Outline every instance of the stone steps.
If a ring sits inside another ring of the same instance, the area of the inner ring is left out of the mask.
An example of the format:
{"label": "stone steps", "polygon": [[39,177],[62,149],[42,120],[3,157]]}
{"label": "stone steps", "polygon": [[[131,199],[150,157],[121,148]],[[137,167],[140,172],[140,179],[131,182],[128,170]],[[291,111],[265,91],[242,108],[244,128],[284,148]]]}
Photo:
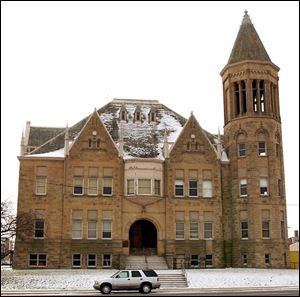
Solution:
{"label": "stone steps", "polygon": [[170,274],[166,273],[161,273],[163,274],[158,274],[159,279],[161,284],[161,288],[179,288],[188,287],[188,285],[186,279],[182,273],[174,273]]}
{"label": "stone steps", "polygon": [[125,268],[128,269],[153,269],[155,270],[168,269],[168,267],[164,257],[154,256],[127,256],[125,260]]}

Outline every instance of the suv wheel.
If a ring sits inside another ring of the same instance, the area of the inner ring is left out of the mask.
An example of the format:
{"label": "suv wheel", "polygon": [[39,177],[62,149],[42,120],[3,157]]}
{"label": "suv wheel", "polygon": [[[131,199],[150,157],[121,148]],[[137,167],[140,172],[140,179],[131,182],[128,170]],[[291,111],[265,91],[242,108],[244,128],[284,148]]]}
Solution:
{"label": "suv wheel", "polygon": [[111,291],[111,285],[109,284],[103,284],[100,289],[101,293],[104,294],[109,294]]}
{"label": "suv wheel", "polygon": [[148,283],[143,284],[141,286],[141,290],[140,288],[141,293],[150,293],[151,291],[151,285]]}

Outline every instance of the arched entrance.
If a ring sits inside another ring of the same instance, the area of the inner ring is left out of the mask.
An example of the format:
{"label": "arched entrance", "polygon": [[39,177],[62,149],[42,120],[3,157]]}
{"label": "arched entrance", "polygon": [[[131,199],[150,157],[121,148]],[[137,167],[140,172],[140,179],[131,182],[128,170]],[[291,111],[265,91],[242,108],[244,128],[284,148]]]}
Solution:
{"label": "arched entrance", "polygon": [[157,252],[157,232],[156,228],[153,223],[147,220],[139,220],[132,224],[130,228],[129,233],[129,238],[130,254],[156,254]]}

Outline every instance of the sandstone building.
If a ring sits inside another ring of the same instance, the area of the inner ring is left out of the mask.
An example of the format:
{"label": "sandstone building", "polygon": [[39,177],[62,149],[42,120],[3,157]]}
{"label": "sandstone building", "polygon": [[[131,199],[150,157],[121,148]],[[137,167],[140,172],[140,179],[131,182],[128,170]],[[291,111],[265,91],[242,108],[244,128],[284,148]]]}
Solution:
{"label": "sandstone building", "polygon": [[25,236],[19,232],[16,239],[14,261],[14,268],[88,268],[123,267],[126,257],[137,254],[156,254],[164,257],[169,268],[179,268],[183,264],[186,268],[225,267],[289,267],[289,253],[287,241],[287,222],[282,141],[278,86],[278,68],[270,59],[246,11],[228,62],[222,71],[224,114],[224,135],[213,135],[202,128],[192,113],[187,120],[156,100],[141,100],[115,99],[70,128],[56,128],[34,127],[27,123],[25,134],[22,138],[20,160],[18,212],[32,213],[34,217],[32,234]]}

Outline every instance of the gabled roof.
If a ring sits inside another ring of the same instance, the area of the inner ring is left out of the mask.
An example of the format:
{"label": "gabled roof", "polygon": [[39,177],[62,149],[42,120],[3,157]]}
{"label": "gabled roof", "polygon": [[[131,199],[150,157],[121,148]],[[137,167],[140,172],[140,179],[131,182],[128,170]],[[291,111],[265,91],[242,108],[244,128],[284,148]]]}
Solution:
{"label": "gabled roof", "polygon": [[236,39],[229,59],[227,64],[230,64],[246,60],[255,60],[271,62],[271,60],[267,52],[254,27],[246,9],[245,14]]}
{"label": "gabled roof", "polygon": [[[111,137],[117,147],[122,141],[123,153],[123,159],[140,158],[145,158],[164,159],[163,154],[164,134],[166,129],[167,135],[167,142],[170,146],[174,144],[187,120],[178,114],[156,100],[143,100],[121,99],[115,99],[96,111]],[[64,139],[67,128],[61,128],[57,131],[57,135],[52,138],[47,140],[32,152],[25,156],[45,156],[50,157],[52,155],[57,157],[60,153],[63,158]],[[78,137],[90,117],[88,116],[68,129],[70,148],[71,150],[72,145]],[[141,115],[141,122],[134,122],[134,112],[138,106],[140,107]],[[217,137],[201,129],[212,146],[216,145],[213,140]],[[126,108],[127,114],[127,121],[120,121],[120,111]],[[156,122],[150,122],[148,115],[150,110],[155,112],[155,116]],[[30,134],[30,137],[38,137],[40,133]],[[30,141],[40,143],[41,140],[30,139]]]}

